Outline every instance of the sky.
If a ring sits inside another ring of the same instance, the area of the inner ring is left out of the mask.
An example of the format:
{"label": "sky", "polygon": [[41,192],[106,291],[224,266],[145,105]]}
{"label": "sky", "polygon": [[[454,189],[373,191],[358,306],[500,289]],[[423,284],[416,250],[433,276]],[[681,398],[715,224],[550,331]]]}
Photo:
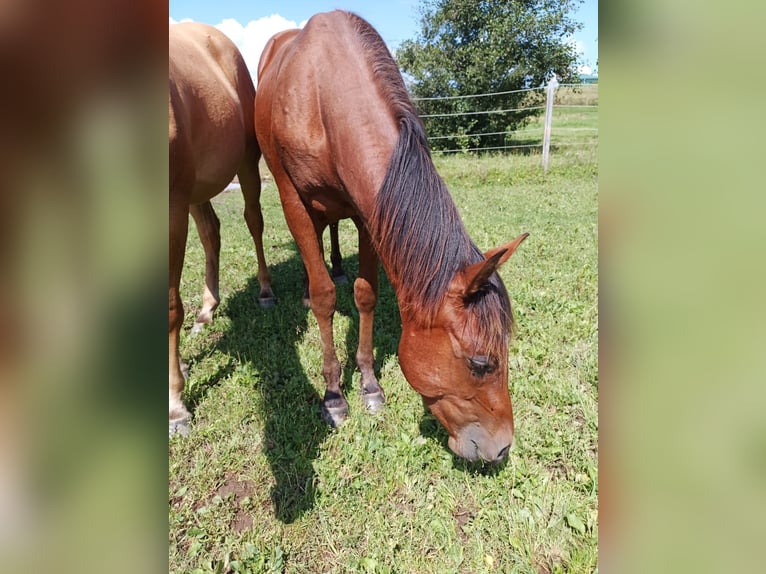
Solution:
{"label": "sky", "polygon": [[[237,44],[254,76],[260,54],[267,40],[276,32],[290,28],[302,27],[313,14],[340,8],[355,12],[372,24],[392,51],[404,40],[414,39],[419,28],[418,0],[389,0],[385,2],[361,0],[260,0],[249,2],[239,0],[169,0],[169,13],[172,23],[188,19],[214,25],[223,31]],[[570,39],[581,55],[581,62],[587,67],[581,71],[586,73],[595,69],[598,56],[598,0],[585,0],[575,15],[575,20],[583,23],[584,27]]]}

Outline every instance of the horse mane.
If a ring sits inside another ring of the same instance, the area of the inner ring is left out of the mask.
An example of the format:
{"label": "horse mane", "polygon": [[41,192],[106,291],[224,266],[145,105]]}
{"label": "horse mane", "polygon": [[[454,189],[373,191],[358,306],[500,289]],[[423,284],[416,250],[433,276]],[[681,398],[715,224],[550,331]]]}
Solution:
{"label": "horse mane", "polygon": [[[457,273],[469,265],[483,260],[484,256],[468,235],[446,185],[434,168],[424,126],[410,98],[398,68],[381,37],[365,20],[351,13],[347,13],[357,33],[377,82],[377,87],[395,115],[400,127],[399,139],[394,149],[369,222],[371,236],[379,255],[386,261],[398,282],[398,295],[401,312],[410,315],[426,327],[431,326],[444,300],[450,283]],[[495,272],[479,295],[466,302],[466,307],[473,311],[469,316],[469,326],[480,341],[498,355],[513,326],[512,311],[506,289]]]}

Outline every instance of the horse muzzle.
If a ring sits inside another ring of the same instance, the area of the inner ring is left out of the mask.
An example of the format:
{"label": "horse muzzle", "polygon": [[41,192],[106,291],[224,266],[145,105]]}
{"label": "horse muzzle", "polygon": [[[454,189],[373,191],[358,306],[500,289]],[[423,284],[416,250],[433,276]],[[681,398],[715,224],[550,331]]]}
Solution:
{"label": "horse muzzle", "polygon": [[513,443],[513,430],[504,429],[490,435],[477,424],[472,424],[460,430],[456,436],[449,436],[448,447],[457,455],[472,462],[481,461],[493,464],[499,463],[506,458]]}

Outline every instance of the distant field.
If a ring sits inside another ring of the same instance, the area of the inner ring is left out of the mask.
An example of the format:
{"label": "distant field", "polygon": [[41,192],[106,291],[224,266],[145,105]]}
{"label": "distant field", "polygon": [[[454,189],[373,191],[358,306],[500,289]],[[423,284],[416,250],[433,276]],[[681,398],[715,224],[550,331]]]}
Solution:
{"label": "distant field", "polygon": [[[185,398],[195,411],[191,436],[170,441],[169,564],[170,572],[360,572],[367,573],[592,572],[597,569],[598,417],[597,163],[595,146],[563,147],[553,153],[548,175],[541,174],[539,154],[477,157],[451,154],[434,158],[476,243],[487,250],[527,230],[531,236],[500,271],[513,301],[517,327],[509,352],[510,381],[517,435],[507,463],[497,468],[474,467],[455,458],[446,446],[447,435],[402,376],[396,356],[400,327],[396,299],[383,273],[375,324],[375,358],[388,403],[380,416],[366,414],[357,393],[359,379],[353,360],[358,334],[351,284],[338,286],[335,339],[350,410],[349,421],[333,432],[320,421],[319,404],[323,391],[319,334],[313,315],[301,306],[302,265],[280,209],[277,191],[267,175],[262,199],[266,228],[264,240],[279,304],[268,311],[258,307],[254,249],[242,219],[242,195],[231,190],[213,201],[222,223],[221,278],[222,302],[213,325],[201,336],[192,339],[188,333],[200,303],[204,271],[203,251],[191,224],[182,287],[186,318],[181,351],[191,370]],[[344,220],[340,228],[344,267],[353,280],[359,267],[354,226]]]}

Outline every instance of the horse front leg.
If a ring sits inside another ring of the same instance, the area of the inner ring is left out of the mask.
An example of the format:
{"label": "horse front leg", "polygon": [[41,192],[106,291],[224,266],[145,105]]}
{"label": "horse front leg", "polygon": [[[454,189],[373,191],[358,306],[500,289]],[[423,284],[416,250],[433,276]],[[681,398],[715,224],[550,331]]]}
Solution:
{"label": "horse front leg", "polygon": [[[309,288],[309,279],[307,270],[304,263],[303,272],[303,281],[304,291],[302,297],[302,303],[304,307],[309,308],[311,307]],[[322,259],[324,260],[324,250],[323,237],[324,227],[315,221],[315,228],[320,251]]]}
{"label": "horse front leg", "polygon": [[318,323],[322,343],[323,361],[322,373],[326,384],[326,388],[322,404],[322,417],[328,424],[335,427],[342,423],[348,416],[348,404],[342,392],[340,385],[340,378],[341,368],[334,348],[333,325],[333,318],[335,310],[336,298],[335,287],[321,260],[322,265],[315,273],[310,264],[308,267],[310,300],[312,311]]}
{"label": "horse front leg", "polygon": [[356,361],[361,373],[361,383],[360,392],[367,409],[372,412],[378,412],[383,406],[385,402],[385,395],[374,373],[373,346],[372,342],[373,334],[374,312],[377,300],[378,286],[378,257],[372,246],[369,235],[364,227],[360,222],[356,222],[359,232],[359,275],[354,284],[354,300],[360,316],[359,331],[359,340]]}
{"label": "horse front leg", "polygon": [[336,301],[335,287],[326,267],[319,237],[313,221],[306,208],[300,200],[297,192],[286,174],[275,169],[274,176],[279,188],[286,221],[299,249],[308,277],[310,306],[319,327],[322,346],[323,362],[322,372],[326,387],[322,405],[322,419],[335,428],[348,417],[348,405],[340,386],[340,365],[334,348],[333,323]]}
{"label": "horse front leg", "polygon": [[205,275],[205,286],[202,303],[202,308],[196,319],[191,332],[193,336],[202,331],[205,325],[212,323],[214,310],[218,307],[220,301],[219,290],[220,222],[215,213],[211,203],[208,201],[201,204],[190,206],[190,211],[195,221],[200,239],[204,249],[206,262]]}

